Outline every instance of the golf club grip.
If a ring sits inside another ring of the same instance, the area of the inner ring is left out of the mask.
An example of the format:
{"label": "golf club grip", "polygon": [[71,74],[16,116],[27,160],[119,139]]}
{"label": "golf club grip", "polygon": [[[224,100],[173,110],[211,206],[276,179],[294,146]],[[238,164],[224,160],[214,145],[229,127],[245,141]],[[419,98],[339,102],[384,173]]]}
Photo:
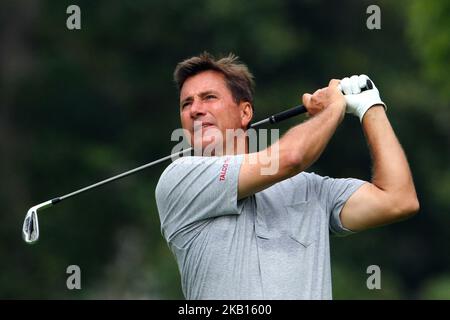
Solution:
{"label": "golf club grip", "polygon": [[299,105],[292,108],[282,112],[276,114],[271,116],[270,119],[270,123],[273,124],[287,119],[303,113],[307,112],[307,110],[304,105]]}
{"label": "golf club grip", "polygon": [[369,79],[367,79],[366,86],[367,87],[361,88],[361,92],[364,91],[368,90],[373,89],[373,84],[371,80]]}

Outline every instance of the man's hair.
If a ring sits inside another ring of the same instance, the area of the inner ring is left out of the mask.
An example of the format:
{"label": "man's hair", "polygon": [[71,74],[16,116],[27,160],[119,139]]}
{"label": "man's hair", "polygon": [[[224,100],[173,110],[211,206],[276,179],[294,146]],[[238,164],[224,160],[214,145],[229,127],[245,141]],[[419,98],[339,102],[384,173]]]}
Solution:
{"label": "man's hair", "polygon": [[254,83],[253,76],[245,64],[240,62],[238,57],[231,53],[227,56],[217,60],[212,55],[205,51],[198,56],[194,56],[179,63],[176,67],[174,73],[174,80],[180,92],[185,81],[189,78],[204,71],[212,70],[221,73],[225,78],[226,84],[232,95],[235,102],[240,103],[241,101],[250,102],[253,108],[253,103]]}

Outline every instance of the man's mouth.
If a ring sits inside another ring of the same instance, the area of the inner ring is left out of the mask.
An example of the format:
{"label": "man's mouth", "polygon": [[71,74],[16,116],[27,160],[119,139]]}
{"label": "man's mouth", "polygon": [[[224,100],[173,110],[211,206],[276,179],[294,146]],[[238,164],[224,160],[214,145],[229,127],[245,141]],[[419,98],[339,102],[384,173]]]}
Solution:
{"label": "man's mouth", "polygon": [[204,130],[210,127],[213,127],[214,125],[214,124],[207,122],[202,122],[200,126],[200,124],[195,124],[194,127],[194,131],[197,131],[201,129]]}
{"label": "man's mouth", "polygon": [[214,125],[210,123],[204,123],[203,125],[202,123],[202,128],[204,128],[209,127]]}

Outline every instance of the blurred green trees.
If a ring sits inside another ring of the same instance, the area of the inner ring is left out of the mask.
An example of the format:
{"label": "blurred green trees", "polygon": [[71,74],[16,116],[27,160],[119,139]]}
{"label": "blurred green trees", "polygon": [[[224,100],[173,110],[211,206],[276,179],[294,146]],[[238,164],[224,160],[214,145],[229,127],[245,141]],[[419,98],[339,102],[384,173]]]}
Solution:
{"label": "blurred green trees", "polygon": [[[172,81],[172,73],[177,61],[206,50],[216,54],[235,52],[246,62],[256,77],[256,119],[297,104],[302,94],[326,85],[330,79],[357,73],[369,74],[376,83],[388,108],[389,116],[409,159],[421,203],[421,213],[409,221],[342,238],[332,240],[332,261],[335,299],[449,298],[450,257],[448,253],[450,217],[450,156],[449,103],[450,7],[447,1],[375,1],[382,13],[382,30],[368,30],[366,9],[373,1],[346,1],[340,2],[284,0],[238,1],[177,0],[117,1],[77,1],[82,13],[82,30],[70,32],[65,26],[67,1],[5,1],[0,12],[1,37],[0,138],[0,236],[0,298],[151,298],[182,298],[177,265],[161,235],[153,191],[164,165],[74,199],[43,212],[40,217],[41,241],[30,248],[20,239],[20,229],[27,209],[32,205],[63,194],[168,154],[174,144],[170,139],[171,131],[179,126],[176,91]],[[311,170],[323,175],[370,179],[370,159],[357,119],[347,117],[325,152]],[[82,291],[69,291],[66,287],[66,267],[72,264],[80,265],[82,272]],[[366,287],[366,267],[374,263],[382,269],[382,290],[369,291]],[[283,130],[303,119],[293,119],[279,126]]]}
{"label": "blurred green trees", "polygon": [[450,71],[450,20],[449,16],[450,10],[450,3],[447,1],[435,1],[431,2],[422,0],[414,0],[410,6],[409,13],[408,34],[412,41],[412,47],[421,61],[422,65],[422,69],[428,80],[434,84],[447,99],[450,97],[450,80],[447,78]]}

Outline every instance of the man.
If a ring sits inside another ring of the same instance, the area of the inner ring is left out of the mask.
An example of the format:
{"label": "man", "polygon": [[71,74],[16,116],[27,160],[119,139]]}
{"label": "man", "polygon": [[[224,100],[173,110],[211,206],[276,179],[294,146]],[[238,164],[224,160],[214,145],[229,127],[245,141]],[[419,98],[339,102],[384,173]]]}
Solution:
{"label": "man", "polygon": [[[359,93],[366,76],[354,76],[341,80],[331,80],[327,87],[301,97],[312,118],[292,128],[280,139],[265,150],[249,153],[244,134],[232,139],[245,144],[244,152],[229,146],[232,141],[225,139],[225,151],[208,156],[183,157],[175,161],[164,171],[156,188],[156,197],[163,234],[176,258],[181,275],[183,292],[187,299],[332,299],[329,234],[343,235],[403,219],[417,213],[419,206],[410,170],[406,158],[386,116],[384,105],[376,88]],[[180,110],[181,122],[192,144],[198,144],[204,149],[216,140],[212,131],[219,132],[225,137],[227,129],[247,129],[253,115],[253,82],[251,72],[232,55],[217,61],[208,53],[179,62],[174,74],[180,93]],[[304,172],[318,158],[347,112],[359,115],[373,161],[373,177],[371,183],[355,179],[334,179]],[[269,162],[277,164],[277,171],[264,175],[261,170],[267,166],[267,157],[262,157],[262,151],[269,155]],[[347,96],[342,95],[339,85]]]}

